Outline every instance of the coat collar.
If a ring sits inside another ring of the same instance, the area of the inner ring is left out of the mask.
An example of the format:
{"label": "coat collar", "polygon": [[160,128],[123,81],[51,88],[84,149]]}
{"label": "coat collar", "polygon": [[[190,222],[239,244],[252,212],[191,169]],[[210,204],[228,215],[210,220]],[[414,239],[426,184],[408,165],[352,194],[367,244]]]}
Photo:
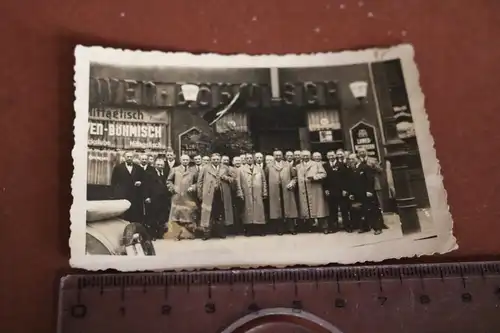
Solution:
{"label": "coat collar", "polygon": [[218,167],[218,171],[212,164],[208,164],[203,168],[207,169],[208,173],[213,174],[211,175],[217,176],[218,172],[219,174],[222,167],[220,164]]}
{"label": "coat collar", "polygon": [[340,163],[336,158],[333,162],[329,161],[326,162],[327,166],[331,168],[332,167],[332,163],[333,163],[333,167],[337,167],[341,164]]}
{"label": "coat collar", "polygon": [[181,166],[178,166],[183,174],[186,174],[190,173],[190,166],[187,166],[185,169],[184,166],[180,165]]}
{"label": "coat collar", "polygon": [[304,166],[306,170],[308,170],[312,167],[315,162],[314,162],[311,160],[310,159],[307,163],[303,162],[302,161],[303,168]]}
{"label": "coat collar", "polygon": [[283,161],[277,162],[275,161],[272,166],[273,167],[277,170],[279,171],[283,169],[285,167],[285,163],[287,163]]}
{"label": "coat collar", "polygon": [[122,166],[125,171],[130,174],[133,174],[138,170],[139,166],[137,164],[133,163],[132,162],[131,169],[130,173],[129,173],[127,164],[125,163],[127,162],[123,162]]}
{"label": "coat collar", "polygon": [[244,169],[247,173],[251,174],[253,173],[253,174],[257,173],[257,171],[259,167],[257,165],[253,165],[253,172],[252,171],[249,165],[245,165]]}

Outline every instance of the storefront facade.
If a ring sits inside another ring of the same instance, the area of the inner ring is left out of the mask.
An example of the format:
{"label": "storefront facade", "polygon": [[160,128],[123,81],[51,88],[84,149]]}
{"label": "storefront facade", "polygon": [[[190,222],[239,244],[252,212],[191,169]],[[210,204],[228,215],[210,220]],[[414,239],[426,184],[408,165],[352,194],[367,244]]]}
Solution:
{"label": "storefront facade", "polygon": [[[127,148],[153,155],[164,152],[170,146],[178,156],[183,153],[195,154],[200,144],[210,144],[199,140],[200,136],[231,130],[249,133],[255,151],[270,154],[274,149],[289,150],[307,149],[325,154],[330,150],[341,148],[353,151],[360,147],[366,148],[370,155],[384,161],[384,135],[380,105],[386,105],[389,97],[379,92],[387,87],[375,87],[371,67],[367,63],[347,66],[316,68],[247,69],[135,68],[122,68],[99,65],[92,65],[89,108],[89,199],[96,196],[100,199],[107,194],[101,190],[100,194],[90,193],[92,187],[109,185],[112,168],[119,160],[121,153]],[[239,90],[244,102],[212,126],[201,116],[207,112],[221,105],[226,105]],[[197,85],[199,89],[195,102],[186,100],[181,86],[186,83]],[[350,85],[354,82],[367,82],[366,93],[362,100],[354,96]]]}
{"label": "storefront facade", "polygon": [[[251,77],[246,77],[240,73],[229,76],[228,79],[233,78],[230,84],[234,93],[240,89],[247,102],[234,112],[224,117],[212,128],[200,117],[207,109],[205,99],[215,101],[210,107],[216,107],[219,100],[228,99],[230,95],[224,96],[218,88],[203,92],[198,101],[187,106],[174,108],[172,116],[172,140],[174,149],[179,153],[186,152],[179,143],[184,133],[197,130],[205,132],[226,130],[228,122],[236,130],[250,133],[254,146],[254,150],[270,154],[274,149],[289,150],[307,149],[325,154],[329,150],[343,148],[352,151],[363,145],[363,141],[359,142],[356,129],[360,128],[371,137],[363,139],[369,141],[366,146],[372,155],[380,159],[384,157],[381,133],[371,84],[366,97],[361,103],[352,94],[348,84],[357,81],[370,81],[369,65],[356,65],[349,68],[342,67],[291,69],[279,69],[277,75],[279,82],[278,88],[274,89],[268,69],[263,73],[261,82],[250,81]],[[207,85],[202,84],[199,89],[206,89]],[[241,89],[240,84],[246,84]]]}

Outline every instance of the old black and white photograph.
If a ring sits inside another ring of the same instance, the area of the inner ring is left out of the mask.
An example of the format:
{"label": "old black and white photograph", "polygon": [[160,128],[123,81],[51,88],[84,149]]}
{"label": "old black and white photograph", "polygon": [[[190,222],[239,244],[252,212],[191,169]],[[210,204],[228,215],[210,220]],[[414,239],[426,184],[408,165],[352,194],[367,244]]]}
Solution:
{"label": "old black and white photograph", "polygon": [[457,248],[444,187],[424,105],[424,96],[419,84],[417,66],[413,59],[415,51],[411,45],[400,45],[391,48],[305,55],[228,55],[149,52],[78,46],[75,51],[75,133],[73,191],[74,202],[71,212],[71,265],[82,268],[126,270],[307,265],[363,262],[447,252]]}

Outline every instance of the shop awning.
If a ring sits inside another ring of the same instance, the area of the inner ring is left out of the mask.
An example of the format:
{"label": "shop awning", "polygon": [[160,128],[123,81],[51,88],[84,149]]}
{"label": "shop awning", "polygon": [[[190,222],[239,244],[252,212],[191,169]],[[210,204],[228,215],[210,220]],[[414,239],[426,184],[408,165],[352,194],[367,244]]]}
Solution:
{"label": "shop awning", "polygon": [[338,110],[312,110],[308,112],[308,123],[309,131],[334,130],[341,129],[340,114]]}
{"label": "shop awning", "polygon": [[232,112],[228,113],[215,123],[216,132],[220,133],[232,130],[239,132],[248,132],[248,117],[246,112]]}

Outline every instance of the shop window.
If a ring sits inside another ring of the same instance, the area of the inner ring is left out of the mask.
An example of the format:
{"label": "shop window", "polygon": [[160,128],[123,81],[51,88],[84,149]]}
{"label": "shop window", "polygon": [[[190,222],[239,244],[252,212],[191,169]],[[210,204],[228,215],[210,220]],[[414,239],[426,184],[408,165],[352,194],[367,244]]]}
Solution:
{"label": "shop window", "polygon": [[339,129],[340,130],[329,130],[317,131],[309,132],[310,142],[313,143],[324,143],[339,142],[343,142],[343,131]]}
{"label": "shop window", "polygon": [[156,156],[164,152],[170,145],[170,113],[163,109],[130,109],[103,107],[89,109],[88,151],[87,170],[87,185],[110,185],[113,168],[120,162],[124,151],[129,150],[135,151],[135,159],[137,160],[141,154]]}
{"label": "shop window", "polygon": [[340,114],[338,110],[309,110],[308,113],[308,123],[309,131],[333,130],[337,130],[341,129]]}
{"label": "shop window", "polygon": [[331,150],[344,149],[344,135],[341,126],[339,110],[312,110],[308,112],[308,123],[310,147],[311,151],[321,153],[324,159],[326,159],[326,153]]}
{"label": "shop window", "polygon": [[[106,150],[100,149],[94,149],[88,148],[87,181],[87,185],[111,185],[111,178],[114,167],[118,164],[124,162],[124,157],[125,150],[121,151]],[[151,151],[146,153],[142,152],[138,152],[134,153],[134,163],[138,164],[140,156],[144,154],[151,156],[154,160],[160,154],[164,154],[164,149],[159,151]]]}

